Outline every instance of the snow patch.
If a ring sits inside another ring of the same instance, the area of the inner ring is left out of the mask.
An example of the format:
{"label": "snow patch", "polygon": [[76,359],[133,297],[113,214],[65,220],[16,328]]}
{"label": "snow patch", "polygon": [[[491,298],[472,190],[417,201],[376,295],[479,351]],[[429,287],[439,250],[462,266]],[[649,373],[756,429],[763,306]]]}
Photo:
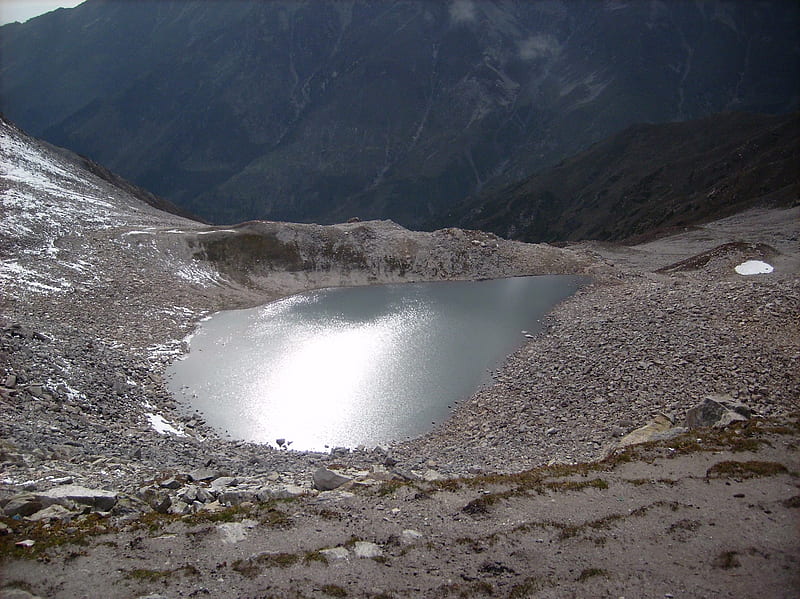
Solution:
{"label": "snow patch", "polygon": [[153,429],[160,434],[173,434],[182,437],[187,436],[184,432],[177,429],[159,414],[153,413],[147,413],[146,415]]}
{"label": "snow patch", "polygon": [[772,273],[774,269],[773,266],[765,262],[758,260],[748,260],[736,266],[734,271],[738,274],[748,276],[748,275],[767,274]]}

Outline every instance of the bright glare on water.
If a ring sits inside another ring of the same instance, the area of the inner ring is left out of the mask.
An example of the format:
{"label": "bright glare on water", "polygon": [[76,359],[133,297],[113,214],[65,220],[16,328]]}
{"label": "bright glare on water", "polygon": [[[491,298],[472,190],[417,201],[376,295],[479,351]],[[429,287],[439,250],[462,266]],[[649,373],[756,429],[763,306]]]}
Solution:
{"label": "bright glare on water", "polygon": [[579,278],[547,276],[484,281],[393,285],[329,289],[298,295],[254,309],[218,313],[203,323],[191,341],[190,353],[171,367],[171,388],[193,409],[198,409],[212,426],[236,438],[272,444],[280,437],[292,442],[291,449],[322,450],[329,446],[371,446],[422,434],[447,417],[455,401],[466,399],[488,380],[487,374],[524,340],[521,330],[536,331],[538,320],[557,302],[573,293],[580,284]]}

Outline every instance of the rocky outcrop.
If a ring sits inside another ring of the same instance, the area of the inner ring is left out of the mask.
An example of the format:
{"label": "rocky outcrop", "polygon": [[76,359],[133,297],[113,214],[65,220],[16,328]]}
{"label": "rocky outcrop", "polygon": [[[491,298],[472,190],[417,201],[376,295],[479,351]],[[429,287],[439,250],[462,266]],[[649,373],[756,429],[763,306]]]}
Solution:
{"label": "rocky outcrop", "polygon": [[[12,516],[30,517],[34,519],[40,519],[48,517],[59,517],[67,514],[79,512],[84,509],[93,511],[106,512],[110,511],[117,503],[117,493],[100,489],[90,489],[77,485],[64,485],[43,492],[19,494],[9,498],[3,507],[3,511],[6,516]],[[51,509],[56,506],[60,506],[63,510]],[[40,514],[49,509],[47,514]],[[38,518],[33,517],[38,514]]]}
{"label": "rocky outcrop", "polygon": [[734,399],[728,395],[715,395],[707,398],[700,404],[688,411],[685,418],[685,426],[690,429],[705,427],[725,427],[735,422],[742,422],[747,420],[752,416],[753,412],[747,405]]}

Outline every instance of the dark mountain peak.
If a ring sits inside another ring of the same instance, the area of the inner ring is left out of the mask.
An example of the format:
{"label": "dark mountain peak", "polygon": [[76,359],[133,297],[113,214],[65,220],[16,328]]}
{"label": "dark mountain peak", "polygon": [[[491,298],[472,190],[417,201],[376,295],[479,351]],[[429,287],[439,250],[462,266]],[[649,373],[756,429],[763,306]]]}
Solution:
{"label": "dark mountain peak", "polygon": [[800,9],[791,2],[551,2],[460,0],[446,3],[422,1],[238,2],[96,0],[19,26],[0,28],[1,69],[0,107],[33,133],[91,157],[133,181],[217,223],[259,218],[330,222],[354,216],[390,218],[414,227],[490,186],[509,183],[571,155],[633,123],[687,120],[729,109],[779,113],[797,109],[800,96]]}
{"label": "dark mountain peak", "polygon": [[507,237],[529,241],[555,241],[587,239],[618,240],[686,226],[721,217],[757,205],[793,205],[800,197],[800,113],[777,116],[730,112],[703,119],[678,123],[634,125],[543,172],[470,201],[447,217],[446,222],[458,222],[459,226],[480,228]]}

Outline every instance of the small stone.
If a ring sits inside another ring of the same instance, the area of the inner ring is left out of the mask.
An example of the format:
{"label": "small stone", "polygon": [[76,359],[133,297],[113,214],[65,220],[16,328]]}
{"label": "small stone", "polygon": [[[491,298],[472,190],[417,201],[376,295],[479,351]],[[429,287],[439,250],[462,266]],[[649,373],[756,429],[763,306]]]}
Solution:
{"label": "small stone", "polygon": [[423,480],[428,481],[426,482],[431,482],[439,480],[443,480],[445,477],[438,472],[431,469],[427,469],[422,476]]}
{"label": "small stone", "polygon": [[416,542],[423,537],[422,533],[412,529],[407,529],[402,531],[401,536],[401,541],[405,544],[412,544]]}
{"label": "small stone", "polygon": [[183,485],[177,479],[173,478],[170,478],[160,482],[159,485],[161,488],[165,488],[174,490],[179,488]]}
{"label": "small stone", "polygon": [[218,478],[221,474],[217,471],[211,470],[207,468],[198,468],[188,473],[188,477],[191,481],[198,482],[206,481],[211,480]]}
{"label": "small stone", "polygon": [[35,543],[35,541],[30,539],[26,539],[15,543],[15,546],[21,547],[28,548],[32,547]]}
{"label": "small stone", "polygon": [[222,476],[213,480],[210,485],[213,490],[218,490],[237,485],[239,480],[234,477]]}
{"label": "small stone", "polygon": [[361,558],[372,558],[381,557],[383,553],[381,547],[374,543],[363,541],[356,542],[353,550],[356,557]]}
{"label": "small stone", "polygon": [[349,558],[350,552],[344,547],[334,547],[320,550],[320,554],[330,561],[340,560]]}

